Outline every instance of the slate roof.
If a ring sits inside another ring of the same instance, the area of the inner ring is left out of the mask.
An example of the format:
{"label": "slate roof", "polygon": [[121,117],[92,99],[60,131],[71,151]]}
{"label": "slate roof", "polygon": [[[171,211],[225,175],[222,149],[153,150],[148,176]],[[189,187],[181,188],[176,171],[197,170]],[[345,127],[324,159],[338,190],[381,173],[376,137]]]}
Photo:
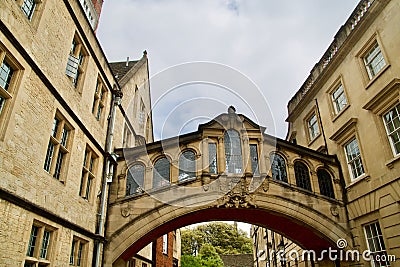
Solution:
{"label": "slate roof", "polygon": [[139,61],[139,60],[135,61],[128,61],[128,66],[126,66],[126,61],[120,62],[113,62],[109,63],[114,75],[115,75],[117,80],[119,81],[126,75],[128,71],[134,67]]}
{"label": "slate roof", "polygon": [[220,255],[221,258],[224,264],[224,267],[252,267],[254,266],[253,259],[253,255],[251,254],[238,254],[234,255]]}

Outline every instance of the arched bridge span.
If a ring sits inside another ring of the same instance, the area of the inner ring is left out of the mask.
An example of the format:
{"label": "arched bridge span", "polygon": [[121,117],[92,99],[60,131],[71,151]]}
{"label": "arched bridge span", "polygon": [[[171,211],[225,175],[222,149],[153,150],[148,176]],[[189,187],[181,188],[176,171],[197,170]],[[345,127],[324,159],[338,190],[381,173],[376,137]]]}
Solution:
{"label": "arched bridge span", "polygon": [[347,226],[346,213],[342,197],[341,176],[336,158],[307,149],[264,134],[265,129],[257,125],[246,117],[232,113],[221,115],[207,124],[199,125],[199,131],[139,147],[119,150],[117,174],[111,185],[107,227],[107,245],[105,249],[105,266],[109,266],[128,259],[136,252],[162,234],[183,226],[194,223],[213,220],[236,220],[264,226],[281,233],[299,244],[304,248],[319,251],[335,246],[337,239],[345,238],[351,245],[351,239]]}

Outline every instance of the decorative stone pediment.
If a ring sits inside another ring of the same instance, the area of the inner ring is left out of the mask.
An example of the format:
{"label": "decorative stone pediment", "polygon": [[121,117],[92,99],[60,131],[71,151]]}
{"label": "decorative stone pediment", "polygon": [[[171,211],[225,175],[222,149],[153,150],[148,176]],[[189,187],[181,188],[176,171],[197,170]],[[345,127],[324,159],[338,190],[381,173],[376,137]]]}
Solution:
{"label": "decorative stone pediment", "polygon": [[217,200],[217,204],[215,205],[218,209],[219,207],[234,208],[255,208],[257,207],[253,193],[249,189],[249,183],[245,176],[243,177],[235,177],[231,178],[231,177],[224,179],[225,180],[221,185],[221,190],[230,190],[223,197]]}
{"label": "decorative stone pediment", "polygon": [[199,125],[198,130],[203,131],[206,129],[211,129],[216,130],[216,129],[225,131],[225,130],[233,128],[242,132],[251,131],[256,131],[264,133],[266,128],[259,125],[247,117],[241,114],[237,114],[235,108],[231,106],[228,109],[228,113],[224,113],[218,116],[209,122],[204,124]]}

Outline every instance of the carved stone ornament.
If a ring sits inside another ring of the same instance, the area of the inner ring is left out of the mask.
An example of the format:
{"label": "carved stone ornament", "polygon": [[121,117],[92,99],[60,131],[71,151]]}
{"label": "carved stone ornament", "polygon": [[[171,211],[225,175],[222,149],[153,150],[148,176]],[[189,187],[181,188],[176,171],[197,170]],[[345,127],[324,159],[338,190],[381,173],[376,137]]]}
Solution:
{"label": "carved stone ornament", "polygon": [[129,207],[125,207],[121,209],[121,215],[126,218],[127,217],[130,215],[130,209]]}
{"label": "carved stone ornament", "polygon": [[254,197],[249,191],[249,186],[244,177],[235,183],[234,180],[236,179],[231,179],[234,181],[229,182],[229,186],[232,186],[232,189],[230,191],[217,201],[216,207],[237,208],[248,208],[252,207],[257,208]]}
{"label": "carved stone ornament", "polygon": [[336,217],[340,216],[339,215],[339,211],[337,207],[336,206],[332,206],[330,209],[332,215]]}

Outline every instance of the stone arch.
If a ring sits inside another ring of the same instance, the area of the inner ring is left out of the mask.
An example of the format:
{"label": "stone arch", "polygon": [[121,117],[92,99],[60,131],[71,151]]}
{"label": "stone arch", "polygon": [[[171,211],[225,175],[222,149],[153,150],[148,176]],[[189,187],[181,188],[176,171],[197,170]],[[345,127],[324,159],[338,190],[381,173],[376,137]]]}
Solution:
{"label": "stone arch", "polygon": [[[136,217],[133,216],[111,234],[108,238],[109,242],[106,248],[105,266],[110,266],[120,258],[127,259],[147,244],[159,236],[177,228],[198,222],[216,220],[236,220],[267,227],[279,233],[284,234],[304,248],[320,251],[329,247],[335,247],[336,241],[341,238],[346,239],[351,245],[351,238],[347,229],[336,221],[334,217],[316,210],[309,206],[298,202],[287,196],[277,194],[269,195],[258,191],[255,195],[257,202],[257,208],[219,208],[215,205],[211,205],[207,201],[211,194],[205,194],[201,197],[193,195],[191,201],[196,201],[196,206],[190,208],[177,205],[162,204]],[[328,200],[320,200],[334,207]]]}

